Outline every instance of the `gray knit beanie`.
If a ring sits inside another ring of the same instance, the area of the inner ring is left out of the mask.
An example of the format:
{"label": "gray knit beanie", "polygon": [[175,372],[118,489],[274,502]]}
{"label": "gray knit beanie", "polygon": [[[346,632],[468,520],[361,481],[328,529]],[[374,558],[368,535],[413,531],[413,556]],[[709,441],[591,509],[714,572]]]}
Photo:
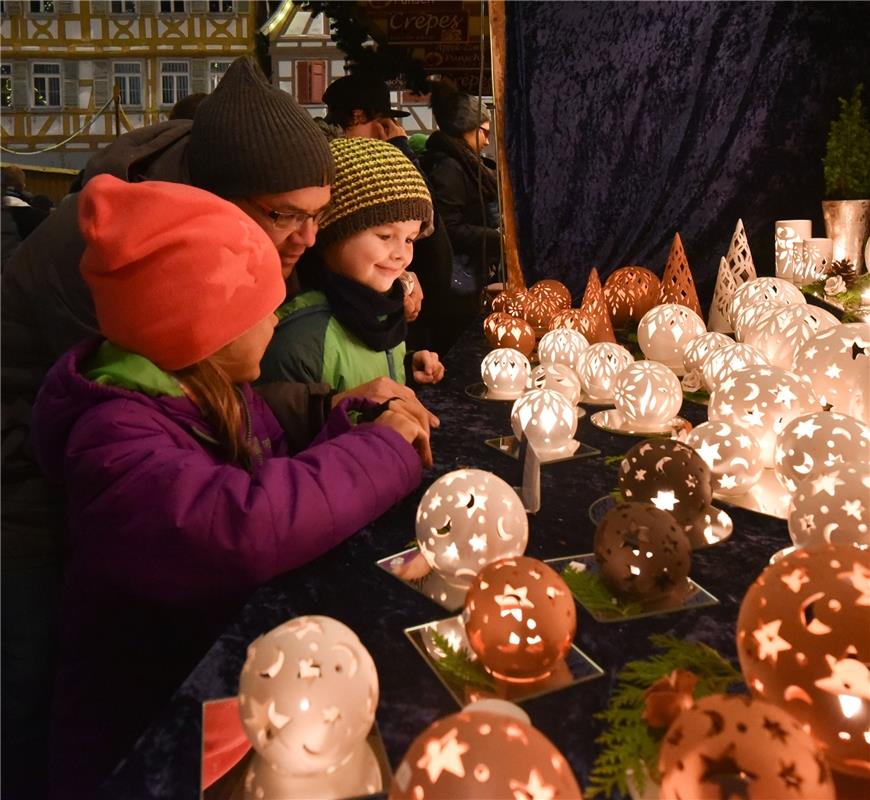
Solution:
{"label": "gray knit beanie", "polygon": [[430,83],[431,91],[430,106],[439,129],[449,136],[460,137],[465,133],[475,130],[484,122],[491,122],[490,115],[488,110],[477,97],[459,90],[449,81],[434,81]]}
{"label": "gray knit beanie", "polygon": [[333,183],[335,168],[327,140],[308,113],[287,93],[270,85],[250,57],[244,55],[233,62],[216,88],[198,107],[192,125],[188,150],[188,165],[193,184],[225,198],[287,192],[311,186],[324,186]]}

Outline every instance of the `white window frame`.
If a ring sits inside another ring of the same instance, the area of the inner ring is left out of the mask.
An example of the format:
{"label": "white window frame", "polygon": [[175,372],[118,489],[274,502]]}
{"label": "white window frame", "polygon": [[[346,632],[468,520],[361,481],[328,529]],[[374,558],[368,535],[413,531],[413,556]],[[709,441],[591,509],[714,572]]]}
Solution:
{"label": "white window frame", "polygon": [[[214,0],[220,3],[223,7],[224,2],[230,2],[231,6],[229,10],[210,11],[210,7],[208,13],[212,15],[230,15],[238,13],[238,9],[235,0]],[[211,1],[213,1],[209,0],[209,6]]]}
{"label": "white window frame", "polygon": [[[111,15],[116,16],[130,16],[137,15],[139,11],[137,0],[109,0],[109,10]],[[120,2],[123,10],[115,11],[112,7],[115,2]],[[126,7],[128,3],[132,4],[132,10],[127,10]]]}
{"label": "white window frame", "polygon": [[[63,107],[63,73],[61,61],[35,61],[30,63],[30,108],[37,110],[55,110]],[[51,97],[50,81],[57,81],[58,104],[49,103],[37,105],[35,95],[37,90],[36,83],[38,77],[46,81],[44,94],[48,102]],[[59,71],[41,74],[36,71],[40,66],[56,66]]]}
{"label": "white window frame", "polygon": [[[232,63],[232,59],[209,59],[208,86],[208,91],[212,92],[223,77],[226,71]],[[218,63],[226,65],[225,69],[221,71],[213,70],[211,64]]]}
{"label": "white window frame", "polygon": [[[191,93],[191,66],[189,61],[182,59],[168,59],[161,60],[159,65],[160,69],[159,75],[160,79],[160,107],[165,108],[170,108],[181,99]],[[164,77],[174,77],[173,84],[173,99],[170,101],[164,101]],[[186,67],[186,72],[165,72],[164,67],[169,64],[182,64]],[[179,96],[177,78],[185,76],[187,89],[184,95]]]}
{"label": "white window frame", "polygon": [[[158,0],[158,9],[160,14],[168,14],[179,15],[188,13],[188,8],[186,0],[165,0],[171,3],[171,10],[167,11],[163,11],[161,7],[163,0]],[[178,11],[175,7],[177,2],[182,3],[182,9]]]}
{"label": "white window frame", "polygon": [[[124,60],[112,61],[112,85],[123,85],[121,92],[121,104],[126,108],[142,108],[144,104],[145,77],[145,73],[142,62],[138,61]],[[138,78],[139,88],[139,103],[129,102],[130,90],[130,78]],[[118,72],[117,67],[121,65],[138,66],[138,72]],[[125,93],[127,97],[127,103],[124,99]]]}
{"label": "white window frame", "polygon": [[[9,71],[5,72],[0,71],[0,108],[9,109],[14,108],[14,88],[11,63],[5,62],[0,64],[0,69]],[[8,104],[3,102],[2,98],[8,96],[9,100]],[[8,83],[8,91],[5,90]]]}

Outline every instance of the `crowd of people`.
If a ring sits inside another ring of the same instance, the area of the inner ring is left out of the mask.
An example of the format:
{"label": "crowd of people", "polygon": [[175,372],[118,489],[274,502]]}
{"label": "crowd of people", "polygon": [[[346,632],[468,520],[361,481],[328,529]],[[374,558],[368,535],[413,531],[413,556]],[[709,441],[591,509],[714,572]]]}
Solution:
{"label": "crowd of people", "polygon": [[326,120],[318,123],[292,97],[272,86],[251,59],[243,56],[190,114],[123,135],[91,159],[68,196],[23,237],[6,260],[7,190],[4,171],[4,263],[2,292],[3,558],[3,697],[4,797],[90,797],[256,586],[318,556],[372,521],[415,488],[432,460],[428,434],[439,422],[417,399],[413,387],[442,380],[441,356],[477,313],[488,269],[499,259],[495,173],[481,154],[489,136],[490,117],[478,101],[446,85],[433,86],[432,104],[439,131],[412,149],[382,80],[348,75],[328,87]]}

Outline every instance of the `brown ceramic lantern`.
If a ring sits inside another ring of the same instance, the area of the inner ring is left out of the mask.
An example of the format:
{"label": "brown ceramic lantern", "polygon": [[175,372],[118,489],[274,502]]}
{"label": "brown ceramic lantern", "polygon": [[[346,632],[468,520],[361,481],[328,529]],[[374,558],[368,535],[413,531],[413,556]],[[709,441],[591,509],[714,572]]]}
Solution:
{"label": "brown ceramic lantern", "polygon": [[754,694],[788,712],[807,727],[835,770],[870,778],[870,594],[870,551],[844,546],[829,545],[810,550],[800,548],[777,561],[762,572],[743,599],[737,623],[737,648],[744,679]]}
{"label": "brown ceramic lantern", "polygon": [[582,333],[583,315],[582,309],[573,308],[569,308],[557,312],[551,319],[548,327],[550,331],[561,328],[565,328],[577,331]]}
{"label": "brown ceramic lantern", "polygon": [[492,305],[493,311],[501,311],[516,317],[522,317],[526,301],[528,297],[528,292],[520,290],[505,290],[493,298]]}
{"label": "brown ceramic lantern", "polygon": [[661,281],[651,270],[638,266],[627,266],[616,270],[605,280],[604,293],[613,323],[617,327],[622,327],[630,321],[639,322],[643,315],[658,303],[661,290]]}
{"label": "brown ceramic lantern", "polygon": [[484,323],[484,331],[490,345],[495,348],[509,348],[519,351],[528,358],[535,346],[535,335],[530,325],[524,320],[510,315],[504,312],[496,312],[487,317]]}
{"label": "brown ceramic lantern", "polygon": [[570,309],[572,302],[572,296],[570,291],[567,286],[558,280],[550,279],[544,279],[533,285],[530,290],[531,294],[538,293],[542,293],[551,295],[559,309]]}
{"label": "brown ceramic lantern", "polygon": [[552,296],[544,292],[534,293],[530,292],[525,303],[522,316],[531,326],[538,339],[547,331],[552,317],[560,310]]}
{"label": "brown ceramic lantern", "polygon": [[480,571],[469,590],[464,611],[468,641],[486,669],[502,680],[526,682],[544,679],[561,663],[571,646],[576,629],[576,611],[571,593],[564,581],[553,569],[539,560],[524,556],[518,556],[493,562]]}
{"label": "brown ceramic lantern", "polygon": [[389,800],[493,800],[497,798],[521,798],[525,800],[582,800],[581,792],[565,758],[542,733],[524,721],[502,714],[472,708],[436,721],[417,737],[398,766],[390,789]]}
{"label": "brown ceramic lantern", "polygon": [[687,537],[672,515],[648,503],[626,502],[610,510],[604,517],[599,525],[594,538],[594,553],[601,572],[602,581],[617,597],[627,600],[654,601],[668,599],[681,600],[687,591],[691,549]]}
{"label": "brown ceramic lantern", "polygon": [[500,325],[508,325],[513,318],[508,314],[504,312],[495,312],[488,315],[483,322],[483,330],[486,338],[491,347],[498,347],[496,332]]}
{"label": "brown ceramic lantern", "polygon": [[745,696],[720,694],[703,697],[690,709],[681,712],[667,731],[659,750],[659,768],[662,774],[661,800],[723,800],[728,797],[749,800],[835,800],[835,791],[829,770],[815,743],[794,718],[769,703]]}

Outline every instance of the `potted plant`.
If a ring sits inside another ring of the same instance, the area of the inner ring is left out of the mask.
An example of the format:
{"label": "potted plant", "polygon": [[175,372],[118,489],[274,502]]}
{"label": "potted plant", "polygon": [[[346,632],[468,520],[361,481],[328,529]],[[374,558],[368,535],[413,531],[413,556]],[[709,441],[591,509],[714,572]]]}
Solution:
{"label": "potted plant", "polygon": [[827,235],[833,242],[833,260],[838,261],[848,259],[860,274],[864,263],[864,248],[870,226],[870,124],[864,110],[861,97],[863,84],[858,84],[849,100],[838,98],[840,117],[832,121],[827,138],[826,154],[823,160],[827,199],[822,204]]}

